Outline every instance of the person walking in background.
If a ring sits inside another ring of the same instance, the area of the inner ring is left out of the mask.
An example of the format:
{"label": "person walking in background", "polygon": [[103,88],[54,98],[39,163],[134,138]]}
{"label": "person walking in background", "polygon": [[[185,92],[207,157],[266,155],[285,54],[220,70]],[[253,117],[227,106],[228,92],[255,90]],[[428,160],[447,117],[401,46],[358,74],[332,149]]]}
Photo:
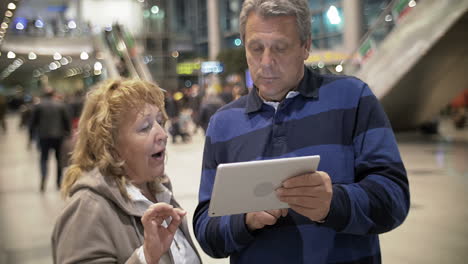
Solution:
{"label": "person walking in background", "polygon": [[208,127],[209,121],[212,115],[221,107],[226,103],[221,99],[219,95],[217,95],[215,91],[211,89],[206,92],[206,93],[202,101],[199,116],[199,123],[205,133]]}
{"label": "person walking in background", "polygon": [[4,133],[5,132],[7,131],[7,127],[5,117],[6,119],[7,106],[7,102],[5,96],[4,96],[0,94],[0,125]]}
{"label": "person walking in background", "polygon": [[165,173],[166,147],[168,137],[164,127],[167,118],[164,108],[164,99],[163,90],[154,84],[139,80],[109,80],[92,89],[88,94],[79,124],[77,142],[72,155],[72,164],[67,170],[62,188],[62,194],[69,198],[65,207],[58,217],[52,235],[53,263],[139,263],[158,264],[181,263],[200,264],[201,259],[191,239],[184,212],[173,197],[171,183]]}
{"label": "person walking in background", "polygon": [[[378,100],[366,84],[358,79],[346,76],[321,75],[304,66],[304,60],[308,58],[311,45],[311,17],[307,0],[244,0],[240,16],[240,34],[245,48],[247,61],[255,87],[248,94],[219,109],[211,118],[206,135],[198,204],[193,220],[195,235],[204,251],[212,257],[221,258],[229,256],[232,263],[382,263],[378,235],[389,231],[400,225],[408,214],[410,202],[408,179],[391,126]],[[321,159],[317,172],[296,176],[284,181],[275,192],[279,200],[288,204],[290,208],[216,217],[209,217],[208,212],[217,166],[223,163],[301,156],[320,155]]]}
{"label": "person walking in background", "polygon": [[57,168],[56,188],[59,189],[61,184],[62,174],[62,144],[64,140],[71,133],[71,119],[64,103],[59,100],[54,98],[54,90],[47,88],[44,96],[39,104],[34,108],[31,119],[30,132],[30,139],[37,135],[40,152],[40,168],[41,176],[40,191],[44,193],[47,180],[48,170],[48,160],[49,152],[52,148],[55,153]]}

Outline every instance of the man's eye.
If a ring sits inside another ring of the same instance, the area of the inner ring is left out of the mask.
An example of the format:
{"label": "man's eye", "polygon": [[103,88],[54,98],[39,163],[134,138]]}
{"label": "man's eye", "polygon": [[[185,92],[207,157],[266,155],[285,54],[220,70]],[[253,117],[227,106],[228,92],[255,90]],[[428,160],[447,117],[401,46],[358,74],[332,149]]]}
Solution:
{"label": "man's eye", "polygon": [[287,47],[281,46],[280,47],[276,47],[275,50],[279,53],[284,53],[287,49]]}
{"label": "man's eye", "polygon": [[260,46],[253,46],[249,49],[253,52],[260,52],[264,49]]}

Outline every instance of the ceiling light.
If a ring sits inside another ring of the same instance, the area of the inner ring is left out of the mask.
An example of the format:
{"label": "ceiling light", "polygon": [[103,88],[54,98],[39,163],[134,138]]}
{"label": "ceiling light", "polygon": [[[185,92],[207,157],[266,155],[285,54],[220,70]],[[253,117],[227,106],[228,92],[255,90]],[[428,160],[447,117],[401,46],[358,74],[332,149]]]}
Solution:
{"label": "ceiling light", "polygon": [[59,67],[54,63],[53,62],[49,64],[49,69],[51,70],[55,70]]}
{"label": "ceiling light", "polygon": [[16,57],[16,54],[14,52],[10,51],[7,53],[7,58],[12,59]]}
{"label": "ceiling light", "polygon": [[68,22],[68,27],[71,29],[75,29],[77,25],[76,24],[73,20],[72,20]]}
{"label": "ceiling light", "polygon": [[63,57],[60,61],[61,64],[63,65],[67,65],[69,62],[67,58]]}
{"label": "ceiling light", "polygon": [[19,21],[16,25],[16,29],[19,30],[23,30],[24,29],[24,25],[20,22]]}
{"label": "ceiling light", "polygon": [[37,56],[34,52],[30,52],[28,55],[28,59],[30,60],[34,60],[38,57]]}
{"label": "ceiling light", "polygon": [[15,4],[10,2],[8,5],[8,9],[12,10],[16,9],[16,5]]}
{"label": "ceiling light", "polygon": [[80,55],[81,60],[87,60],[89,57],[88,53],[83,51]]}
{"label": "ceiling light", "polygon": [[55,52],[53,56],[54,60],[58,60],[62,59],[62,55],[60,53],[56,52]]}
{"label": "ceiling light", "polygon": [[35,27],[39,28],[43,28],[44,24],[41,20],[40,21],[39,19],[35,21]]}
{"label": "ceiling light", "polygon": [[341,73],[343,71],[343,67],[340,63],[339,65],[337,65],[335,69],[337,71],[335,72]]}
{"label": "ceiling light", "polygon": [[100,62],[96,62],[94,65],[94,70],[97,71],[101,71],[103,67],[101,63]]}

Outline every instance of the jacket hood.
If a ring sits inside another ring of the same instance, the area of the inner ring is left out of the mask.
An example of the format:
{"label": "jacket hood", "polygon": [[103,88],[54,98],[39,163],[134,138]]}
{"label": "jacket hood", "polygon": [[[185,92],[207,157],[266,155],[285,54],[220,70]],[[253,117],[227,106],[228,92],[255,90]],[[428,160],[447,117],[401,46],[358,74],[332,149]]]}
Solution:
{"label": "jacket hood", "polygon": [[93,170],[83,173],[83,174],[72,187],[70,191],[70,195],[72,196],[76,193],[83,190],[88,190],[93,192],[111,201],[128,214],[135,216],[142,217],[142,215],[137,209],[134,204],[131,200],[124,197],[121,193],[116,182],[113,178],[104,176],[101,174],[98,168],[94,168]]}

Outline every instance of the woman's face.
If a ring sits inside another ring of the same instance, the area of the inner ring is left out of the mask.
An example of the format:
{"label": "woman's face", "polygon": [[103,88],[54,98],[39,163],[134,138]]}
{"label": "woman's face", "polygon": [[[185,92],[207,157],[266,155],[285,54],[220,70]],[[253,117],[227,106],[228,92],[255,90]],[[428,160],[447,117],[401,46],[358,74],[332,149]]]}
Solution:
{"label": "woman's face", "polygon": [[154,105],[145,104],[143,108],[139,111],[132,109],[125,113],[122,121],[118,129],[117,140],[117,150],[119,155],[125,162],[124,168],[131,182],[136,185],[142,184],[153,181],[157,178],[163,176],[164,172],[165,150],[168,136],[163,126],[164,118],[162,113],[159,108]]}

